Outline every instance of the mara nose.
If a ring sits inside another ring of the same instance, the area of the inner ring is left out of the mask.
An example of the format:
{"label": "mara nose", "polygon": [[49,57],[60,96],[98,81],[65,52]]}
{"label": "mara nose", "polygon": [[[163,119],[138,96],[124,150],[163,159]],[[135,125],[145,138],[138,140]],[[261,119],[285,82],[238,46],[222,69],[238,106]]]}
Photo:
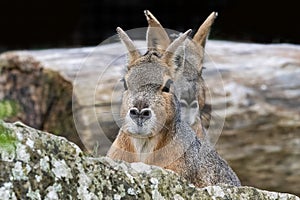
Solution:
{"label": "mara nose", "polygon": [[145,108],[141,110],[138,109],[134,107],[135,108],[131,108],[129,112],[131,118],[134,119],[141,119],[145,121],[146,120],[150,118],[151,118],[152,114],[150,109],[149,108]]}

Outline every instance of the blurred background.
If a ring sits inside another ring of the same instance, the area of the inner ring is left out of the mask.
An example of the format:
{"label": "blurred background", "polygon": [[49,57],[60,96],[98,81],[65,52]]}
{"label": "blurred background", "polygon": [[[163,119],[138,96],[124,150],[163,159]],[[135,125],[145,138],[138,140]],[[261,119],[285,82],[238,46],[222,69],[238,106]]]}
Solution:
{"label": "blurred background", "polygon": [[114,35],[116,26],[121,26],[124,30],[146,26],[146,21],[142,10],[149,9],[161,22],[167,28],[182,31],[191,28],[195,31],[212,11],[219,11],[219,16],[213,27],[210,38],[214,39],[264,43],[289,43],[300,44],[300,28],[295,22],[299,17],[298,7],[295,0],[278,1],[264,0],[241,1],[235,0],[210,0],[194,1],[190,0],[156,1],[145,0],[141,1],[135,0],[116,0],[112,1],[106,0],[90,0],[86,1],[82,0],[29,0],[25,1],[15,0],[0,0],[0,6],[1,10],[0,15],[0,52],[17,49],[36,49],[66,47],[92,46],[97,45],[108,37]]}
{"label": "blurred background", "polygon": [[[9,118],[9,122],[19,120],[32,127],[63,136],[80,146],[101,154],[109,148],[111,144],[102,138],[113,140],[119,129],[112,116],[112,107],[118,105],[117,98],[111,98],[115,85],[123,75],[123,60],[108,70],[107,62],[121,57],[120,45],[108,45],[95,51],[94,47],[110,37],[116,34],[116,27],[120,26],[125,30],[148,26],[143,11],[148,8],[166,28],[183,32],[191,27],[195,32],[212,11],[217,11],[219,15],[212,28],[209,39],[246,42],[243,44],[220,41],[211,42],[206,48],[209,58],[205,64],[204,77],[214,101],[217,112],[223,109],[222,103],[226,103],[226,122],[216,147],[218,151],[230,164],[237,173],[243,184],[269,190],[294,193],[300,196],[300,78],[300,27],[297,23],[299,16],[299,8],[294,0],[279,1],[263,0],[242,1],[234,0],[207,0],[197,1],[185,0],[161,1],[139,0],[41,0],[0,0],[0,53],[12,50],[28,50],[50,49],[42,51],[31,51],[0,54],[0,119],[16,107],[17,115]],[[299,44],[297,45],[257,45],[249,43],[276,44],[280,43]],[[81,73],[77,73],[82,61],[89,56],[89,60],[85,60]],[[92,47],[69,50],[52,48],[72,48],[75,47]],[[98,121],[105,134],[100,134]],[[221,72],[222,81],[216,82]],[[95,119],[95,108],[99,118]],[[12,107],[7,106],[12,101]],[[76,97],[72,102],[72,95]]]}

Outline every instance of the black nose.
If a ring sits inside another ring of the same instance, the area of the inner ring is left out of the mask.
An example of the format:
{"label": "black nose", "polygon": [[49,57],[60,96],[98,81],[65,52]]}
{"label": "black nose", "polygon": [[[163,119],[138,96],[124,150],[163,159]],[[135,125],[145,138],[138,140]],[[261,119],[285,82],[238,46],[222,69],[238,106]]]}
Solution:
{"label": "black nose", "polygon": [[131,108],[129,112],[131,118],[133,119],[139,117],[139,113],[140,113],[138,109],[136,108]]}
{"label": "black nose", "polygon": [[135,108],[131,108],[129,112],[130,117],[133,119],[140,119],[144,121],[150,118],[151,118],[152,114],[150,109],[149,108],[145,108],[141,110],[138,109],[134,107]]}
{"label": "black nose", "polygon": [[140,116],[145,119],[147,119],[151,118],[151,114],[152,116],[151,111],[151,110],[147,108],[145,109],[144,109],[140,112]]}

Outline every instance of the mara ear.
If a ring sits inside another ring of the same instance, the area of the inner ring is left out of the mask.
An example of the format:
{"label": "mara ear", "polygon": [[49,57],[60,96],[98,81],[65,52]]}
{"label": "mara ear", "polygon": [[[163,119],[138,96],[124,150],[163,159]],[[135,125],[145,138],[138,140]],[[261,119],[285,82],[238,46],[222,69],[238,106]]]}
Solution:
{"label": "mara ear", "polygon": [[139,51],[136,48],[133,42],[125,32],[119,27],[116,28],[118,29],[116,29],[118,33],[119,37],[122,42],[126,47],[128,51],[128,63],[129,65],[139,58],[141,55]]}
{"label": "mara ear", "polygon": [[195,35],[194,34],[193,41],[200,45],[204,48],[212,25],[218,14],[216,13],[218,12],[212,12],[204,22],[199,28]]}
{"label": "mara ear", "polygon": [[176,56],[176,51],[180,46],[184,45],[184,43],[188,36],[191,32],[192,31],[190,28],[189,30],[182,34],[169,45],[164,53],[162,57],[162,61],[166,63],[168,66],[172,66],[174,62],[174,60]]}
{"label": "mara ear", "polygon": [[145,10],[144,13],[147,19],[148,24],[147,35],[147,44],[148,50],[156,50],[162,53],[163,52],[165,51],[170,44],[170,40],[168,35],[167,33],[160,23],[153,15],[149,10]]}

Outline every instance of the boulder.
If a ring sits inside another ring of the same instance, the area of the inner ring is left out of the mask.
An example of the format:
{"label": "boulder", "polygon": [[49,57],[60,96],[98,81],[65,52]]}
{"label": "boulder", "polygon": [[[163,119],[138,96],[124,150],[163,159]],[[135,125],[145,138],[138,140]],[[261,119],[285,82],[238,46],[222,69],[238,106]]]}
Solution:
{"label": "boulder", "polygon": [[84,146],[76,133],[76,129],[74,123],[72,111],[72,93],[73,87],[71,82],[66,79],[59,73],[46,67],[32,56],[25,53],[15,53],[11,52],[0,56],[0,99],[13,102],[18,109],[16,115],[13,115],[6,120],[9,121],[14,121],[19,120],[35,128],[48,131],[65,137],[78,144],[82,149]]}
{"label": "boulder", "polygon": [[[225,159],[229,161],[231,166],[235,169],[243,184],[271,190],[291,192],[295,193],[299,195],[300,181],[300,101],[300,46],[284,44],[270,45],[236,43],[230,42],[219,42],[217,41],[208,43],[206,69],[207,76],[204,75],[212,98],[212,103],[215,107],[214,112],[218,113],[218,117],[225,118],[225,124],[216,146],[219,152]],[[213,72],[214,67],[218,68],[222,78],[222,83],[218,85],[217,74]],[[221,103],[227,106],[217,106]]]}
{"label": "boulder", "polygon": [[128,163],[114,161],[106,157],[95,158],[81,151],[78,146],[62,137],[57,136],[31,128],[19,122],[12,124],[0,122],[0,195],[2,199],[102,199],[250,199],[259,199],[274,200],[278,199],[299,200],[297,196],[290,194],[266,191],[250,187],[231,187],[224,185],[210,186],[203,188],[197,188],[171,171],[167,171],[155,166],[151,166],[141,163]]}

